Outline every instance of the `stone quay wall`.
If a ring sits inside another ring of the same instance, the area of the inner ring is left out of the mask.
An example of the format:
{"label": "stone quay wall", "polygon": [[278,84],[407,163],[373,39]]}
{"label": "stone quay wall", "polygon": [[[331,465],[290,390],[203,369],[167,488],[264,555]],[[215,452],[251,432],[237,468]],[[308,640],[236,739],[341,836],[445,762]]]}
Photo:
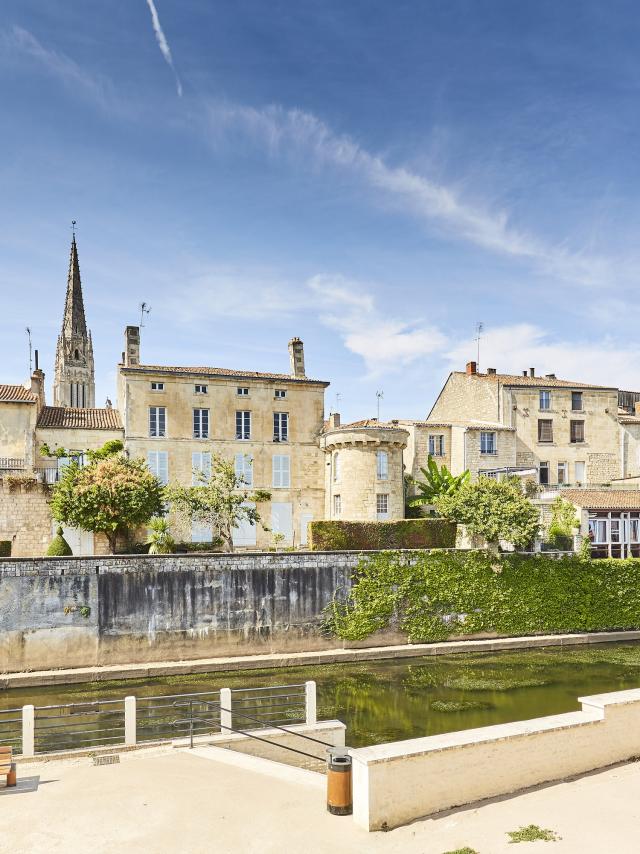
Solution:
{"label": "stone quay wall", "polygon": [[[336,592],[348,591],[360,554],[347,552],[293,553],[196,554],[157,556],[105,556],[32,559],[0,559],[0,672],[8,673],[32,670],[298,651],[343,647],[342,642],[324,636],[321,629],[323,611]],[[398,642],[398,638],[389,636],[388,643]]]}

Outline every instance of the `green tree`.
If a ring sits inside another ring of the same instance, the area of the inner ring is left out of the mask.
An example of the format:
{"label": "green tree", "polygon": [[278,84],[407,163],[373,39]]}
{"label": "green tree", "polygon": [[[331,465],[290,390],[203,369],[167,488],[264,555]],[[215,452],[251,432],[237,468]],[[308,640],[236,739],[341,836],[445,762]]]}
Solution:
{"label": "green tree", "polygon": [[439,467],[433,457],[429,455],[426,468],[421,467],[420,470],[424,477],[424,481],[408,476],[408,483],[417,490],[417,494],[408,498],[408,506],[413,507],[434,504],[437,497],[455,494],[471,478],[468,470],[457,476],[453,475],[444,464]]}
{"label": "green tree", "polygon": [[175,541],[170,532],[168,521],[162,517],[155,517],[150,520],[149,527],[151,532],[149,540],[149,554],[169,554],[173,552],[175,547]]}
{"label": "green tree", "polygon": [[108,443],[97,451],[87,452],[85,456],[90,462],[82,467],[77,459],[72,459],[54,488],[51,503],[52,516],[59,522],[88,531],[106,535],[112,554],[115,550],[119,537],[125,536],[133,528],[147,523],[150,518],[163,513],[164,489],[158,480],[149,470],[144,459],[128,459],[122,451],[122,442]]}
{"label": "green tree", "polygon": [[270,500],[271,494],[265,490],[248,490],[244,478],[236,474],[234,462],[212,452],[211,459],[211,472],[206,474],[194,468],[194,474],[200,482],[196,485],[188,487],[174,484],[167,492],[174,510],[188,520],[213,529],[215,535],[219,536],[228,550],[233,551],[232,530],[244,521],[248,521],[252,524],[260,524],[264,530],[269,530],[262,522],[257,508],[248,502],[258,503]]}
{"label": "green tree", "polygon": [[501,540],[511,543],[517,548],[528,548],[539,532],[539,511],[525,495],[519,482],[515,479],[505,479],[500,481],[482,476],[476,483],[465,482],[455,493],[437,496],[434,502],[439,513],[446,518],[466,526],[470,533],[484,538],[489,545],[496,548]]}
{"label": "green tree", "polygon": [[52,540],[46,552],[46,556],[69,556],[73,554],[71,548],[63,535],[63,527],[57,527],[56,535]]}

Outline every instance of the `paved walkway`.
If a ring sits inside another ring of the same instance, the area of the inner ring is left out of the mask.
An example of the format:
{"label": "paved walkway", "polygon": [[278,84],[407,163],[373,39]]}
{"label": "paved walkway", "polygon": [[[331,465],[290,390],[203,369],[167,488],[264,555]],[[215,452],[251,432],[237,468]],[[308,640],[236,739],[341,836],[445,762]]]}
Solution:
{"label": "paved walkway", "polygon": [[[317,854],[379,854],[442,854],[467,845],[481,854],[578,854],[637,854],[640,850],[640,763],[631,763],[571,781],[420,821],[387,833],[368,834],[355,827],[350,817],[332,817],[325,812],[323,790],[318,786],[265,775],[211,761],[183,750],[123,754],[121,764],[95,767],[89,758],[20,765],[20,787],[0,792],[0,852],[27,854],[138,852],[142,854]],[[533,823],[557,831],[562,841],[509,844],[506,831]]]}

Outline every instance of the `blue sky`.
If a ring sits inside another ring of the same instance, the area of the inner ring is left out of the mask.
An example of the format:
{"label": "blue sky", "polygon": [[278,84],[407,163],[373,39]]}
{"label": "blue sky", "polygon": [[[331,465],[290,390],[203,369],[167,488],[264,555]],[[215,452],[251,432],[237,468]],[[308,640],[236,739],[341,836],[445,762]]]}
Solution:
{"label": "blue sky", "polygon": [[50,382],[62,313],[72,218],[76,220],[86,308],[96,356],[97,400],[115,396],[115,373],[125,325],[137,322],[142,299],[153,307],[142,337],[144,362],[288,371],[287,339],[304,338],[308,375],[331,381],[326,409],[339,407],[345,419],[376,415],[376,390],[384,390],[381,417],[424,417],[448,372],[475,356],[475,322],[484,323],[480,366],[516,373],[531,366],[574,379],[640,389],[636,296],[640,265],[640,111],[640,11],[634,2],[471,0],[178,0],[4,0],[0,12],[0,248],[0,382],[23,382],[28,371],[27,324]]}

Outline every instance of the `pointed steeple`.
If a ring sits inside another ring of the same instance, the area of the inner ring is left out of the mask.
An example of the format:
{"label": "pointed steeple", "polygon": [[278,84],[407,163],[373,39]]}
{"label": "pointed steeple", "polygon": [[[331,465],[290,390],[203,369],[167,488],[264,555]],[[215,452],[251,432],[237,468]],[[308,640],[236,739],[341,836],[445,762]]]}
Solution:
{"label": "pointed steeple", "polygon": [[55,406],[64,406],[78,408],[91,408],[95,406],[94,364],[91,334],[87,329],[83,299],[77,248],[74,229],[71,247],[64,313],[62,327],[57,344],[53,394]]}

